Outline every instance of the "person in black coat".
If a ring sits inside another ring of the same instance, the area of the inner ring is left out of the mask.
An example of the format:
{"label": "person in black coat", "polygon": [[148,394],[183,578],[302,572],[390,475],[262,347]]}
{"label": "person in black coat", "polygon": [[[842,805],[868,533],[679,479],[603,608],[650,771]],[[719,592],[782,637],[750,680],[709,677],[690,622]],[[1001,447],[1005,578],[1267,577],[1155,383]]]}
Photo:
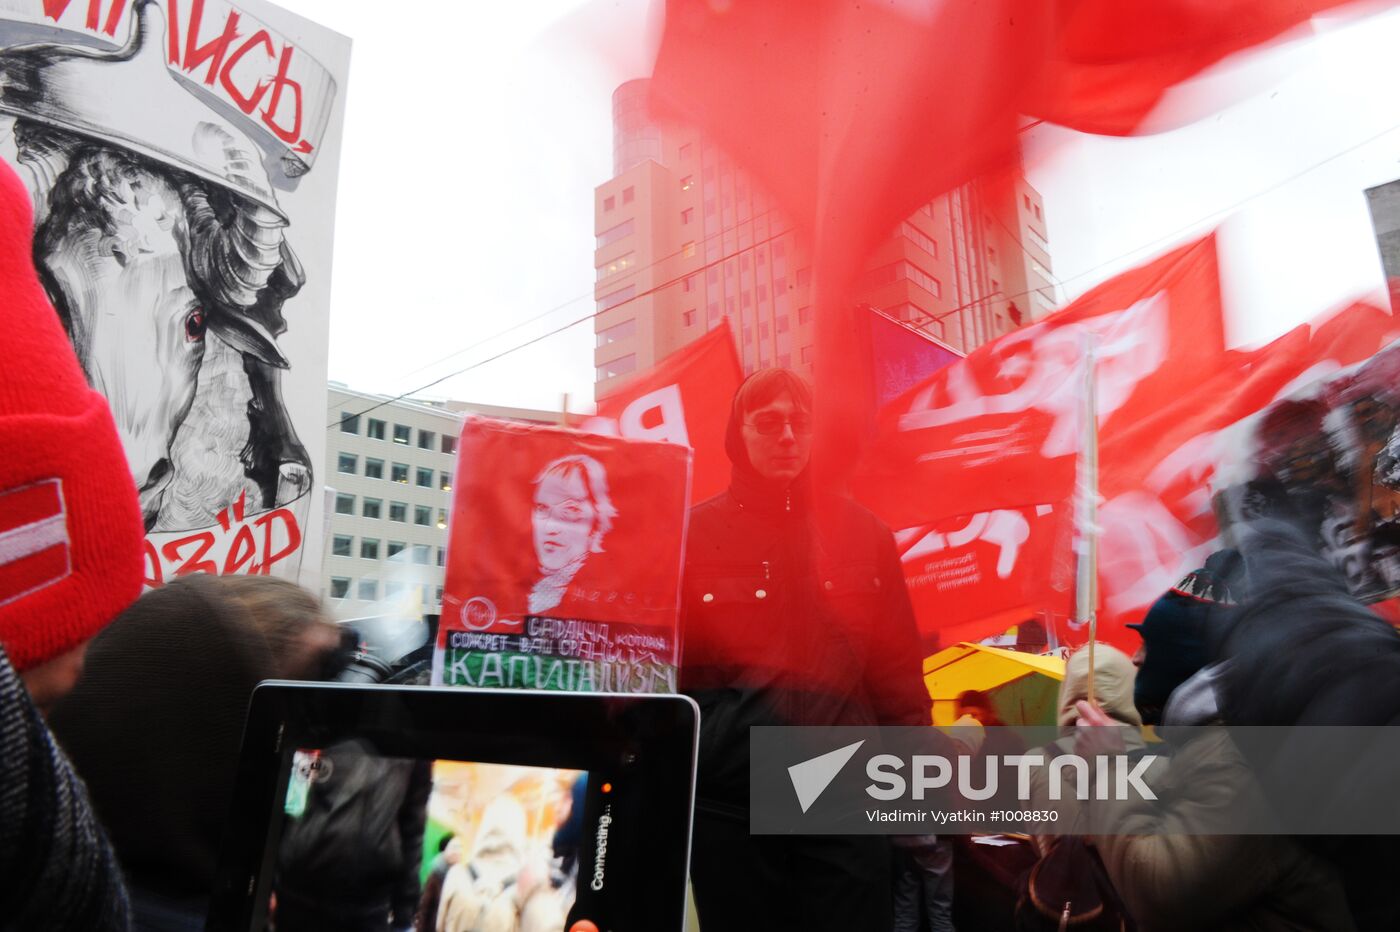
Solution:
{"label": "person in black coat", "polygon": [[[1226,662],[1221,700],[1227,719],[1235,724],[1269,726],[1400,725],[1400,633],[1351,595],[1344,577],[1317,551],[1315,540],[1295,514],[1286,510],[1232,529],[1246,568],[1249,593],[1230,624],[1210,644],[1215,658]],[[1337,838],[1317,836],[1302,841],[1338,866],[1358,930],[1400,929],[1400,907],[1391,891],[1400,862],[1393,839],[1383,836]],[[1388,758],[1371,759],[1360,746],[1341,774],[1314,765],[1310,743],[1281,748],[1271,759],[1250,762],[1266,775],[1265,784],[1299,786],[1302,780],[1327,780],[1314,796],[1318,800],[1385,793],[1400,777]]]}
{"label": "person in black coat", "polygon": [[880,930],[890,926],[890,850],[885,838],[750,836],[748,829],[749,728],[756,725],[928,725],[932,707],[921,677],[921,655],[913,614],[892,535],[871,513],[843,496],[815,490],[808,471],[812,441],[811,387],[789,370],[758,371],[742,384],[734,399],[725,445],[733,467],[730,489],[691,510],[683,587],[681,686],[702,708],[692,872],[697,911],[705,927],[740,932],[745,929]]}

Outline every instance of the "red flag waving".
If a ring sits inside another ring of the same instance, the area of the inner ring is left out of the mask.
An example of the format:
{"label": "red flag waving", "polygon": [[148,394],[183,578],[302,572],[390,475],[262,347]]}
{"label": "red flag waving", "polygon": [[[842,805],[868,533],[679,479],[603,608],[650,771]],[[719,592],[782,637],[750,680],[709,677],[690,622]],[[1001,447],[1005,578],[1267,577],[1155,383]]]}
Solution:
{"label": "red flag waving", "polygon": [[943,517],[1065,501],[1073,490],[1082,411],[1083,362],[1088,338],[1096,343],[1099,415],[1102,430],[1135,422],[1185,391],[1224,361],[1224,339],[1214,237],[1208,237],[1097,287],[1063,311],[976,349],[968,358],[941,371],[885,410],[880,432],[856,485],[862,500],[896,528]]}
{"label": "red flag waving", "polygon": [[626,383],[623,387],[598,402],[598,416],[585,420],[581,427],[589,432],[640,440],[666,441],[692,447],[695,452],[691,502],[697,503],[718,494],[727,486],[730,476],[729,463],[723,444],[731,403],[743,376],[727,319],[704,336],[662,360],[655,368]]}

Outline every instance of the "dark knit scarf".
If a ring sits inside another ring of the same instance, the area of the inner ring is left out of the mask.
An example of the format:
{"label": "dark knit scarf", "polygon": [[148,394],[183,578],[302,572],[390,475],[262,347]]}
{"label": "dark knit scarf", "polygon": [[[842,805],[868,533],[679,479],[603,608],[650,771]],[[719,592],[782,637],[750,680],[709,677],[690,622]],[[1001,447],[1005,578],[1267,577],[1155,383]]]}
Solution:
{"label": "dark knit scarf", "polygon": [[89,805],[86,791],[54,739],[0,646],[0,930],[102,932],[130,929],[129,905],[115,856]]}

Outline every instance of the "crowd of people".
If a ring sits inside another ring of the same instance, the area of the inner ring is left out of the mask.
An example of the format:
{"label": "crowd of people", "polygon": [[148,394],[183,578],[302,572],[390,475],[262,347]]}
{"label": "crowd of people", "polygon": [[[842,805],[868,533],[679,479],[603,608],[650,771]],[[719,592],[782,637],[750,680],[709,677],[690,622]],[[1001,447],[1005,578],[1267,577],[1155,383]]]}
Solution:
{"label": "crowd of people", "polygon": [[[1237,529],[1237,551],[1221,554],[1158,600],[1139,628],[1143,646],[1134,659],[1106,645],[1069,656],[1058,709],[1062,749],[1091,749],[1124,740],[1117,725],[1155,724],[1166,740],[1169,793],[1122,814],[1132,829],[1041,839],[1026,874],[960,884],[968,850],[945,836],[758,836],[749,833],[749,728],[759,725],[927,725],[932,720],[915,623],[892,534],[866,510],[812,477],[812,390],[789,370],[760,370],[735,394],[726,445],[734,470],[729,490],[692,510],[682,597],[682,688],[702,709],[691,879],[700,922],[709,931],[1055,928],[1374,930],[1400,928],[1400,910],[1386,883],[1400,859],[1385,840],[1189,834],[1173,831],[1188,810],[1250,804],[1252,761],[1219,734],[1173,743],[1172,725],[1390,724],[1400,712],[1400,634],[1358,602],[1302,532],[1277,517]],[[6,362],[0,381],[0,799],[0,928],[56,930],[189,930],[203,928],[249,695],[263,678],[331,679],[346,661],[342,636],[314,595],[276,578],[187,576],[142,594],[143,517],[105,400],[90,388],[31,265],[28,196],[11,172],[0,168],[0,291],[6,307]],[[518,814],[498,806],[470,845],[446,841],[421,886],[423,812],[431,779],[421,765],[377,767],[329,749],[343,777],[360,772],[364,786],[394,786],[394,805],[375,809],[375,872],[354,878],[355,901],[330,891],[345,874],[288,833],[273,916],[278,928],[543,930],[562,920],[548,866],[522,863]],[[960,711],[1007,741],[986,695],[965,694]],[[480,896],[485,875],[510,895],[507,908]],[[565,844],[553,868],[575,869]]]}

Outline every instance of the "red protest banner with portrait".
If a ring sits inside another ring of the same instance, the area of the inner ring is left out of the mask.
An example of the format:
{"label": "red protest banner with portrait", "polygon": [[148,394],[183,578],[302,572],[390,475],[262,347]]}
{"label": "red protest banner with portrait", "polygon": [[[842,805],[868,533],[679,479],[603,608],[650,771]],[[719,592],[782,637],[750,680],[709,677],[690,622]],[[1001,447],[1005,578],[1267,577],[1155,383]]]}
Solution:
{"label": "red protest banner with portrait", "polygon": [[647,442],[469,416],[460,435],[450,528],[442,614],[434,660],[434,684],[577,691],[674,692],[679,591],[689,496],[692,451],[675,443]]}

